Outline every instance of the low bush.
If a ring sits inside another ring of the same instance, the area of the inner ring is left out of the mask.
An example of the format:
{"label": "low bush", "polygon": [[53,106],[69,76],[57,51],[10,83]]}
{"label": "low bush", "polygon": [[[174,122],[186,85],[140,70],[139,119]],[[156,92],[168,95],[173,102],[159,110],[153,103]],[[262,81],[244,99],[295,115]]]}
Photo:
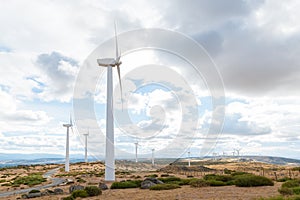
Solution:
{"label": "low bush", "polygon": [[282,188],[278,189],[278,192],[283,195],[293,195],[293,190],[290,188],[285,187],[280,187]]}
{"label": "low bush", "polygon": [[209,174],[204,176],[204,180],[213,180],[217,181],[228,182],[233,180],[233,177],[229,175],[219,175],[213,174]]}
{"label": "low bush", "polygon": [[116,182],[112,183],[111,187],[109,188],[114,189],[121,189],[132,188],[136,188],[140,187],[142,181],[140,180],[136,180],[132,181],[128,181],[120,182]]}
{"label": "low bush", "polygon": [[205,187],[209,186],[209,183],[206,181],[202,179],[194,179],[196,180],[191,180],[189,184],[191,187]]}
{"label": "low bush", "polygon": [[82,190],[77,190],[73,191],[71,196],[75,199],[78,197],[85,198],[89,196],[87,192],[88,191]]}
{"label": "low bush", "polygon": [[43,175],[37,175],[33,174],[35,175],[31,175],[23,177],[17,177],[14,181],[13,179],[12,186],[17,186],[17,187],[21,185],[21,184],[31,186],[37,185],[42,183],[46,181],[46,179],[41,176]]}
{"label": "low bush", "polygon": [[89,197],[93,196],[97,196],[102,194],[102,193],[101,189],[96,186],[86,186],[84,190],[87,192],[88,196],[91,196]]}
{"label": "low bush", "polygon": [[206,181],[209,185],[210,186],[223,186],[228,185],[224,182],[215,180],[210,180]]}
{"label": "low bush", "polygon": [[294,196],[295,195],[300,195],[300,187],[294,187],[296,188],[292,188]]}
{"label": "low bush", "polygon": [[168,190],[180,188],[180,186],[176,184],[157,184],[152,186],[151,185],[150,190]]}
{"label": "low bush", "polygon": [[41,191],[39,190],[34,189],[30,191],[28,192],[30,193],[39,193]]}
{"label": "low bush", "polygon": [[161,174],[160,177],[169,177],[171,175],[167,174]]}
{"label": "low bush", "polygon": [[67,197],[62,198],[62,200],[75,200],[75,198],[71,196],[67,196]]}
{"label": "low bush", "polygon": [[247,174],[245,175],[236,176],[235,180],[234,182],[236,186],[241,187],[248,187],[265,186],[273,186],[274,184],[272,180],[268,178],[261,176]]}
{"label": "low bush", "polygon": [[149,174],[151,175],[147,175],[144,177],[148,177],[155,178],[159,176],[156,174]]}
{"label": "low bush", "polygon": [[285,177],[278,179],[277,182],[285,182],[289,180],[291,180],[291,178]]}
{"label": "low bush", "polygon": [[170,176],[171,177],[162,178],[158,178],[159,180],[165,183],[171,183],[177,181],[175,182],[179,181],[178,182],[182,180],[178,177]]}
{"label": "low bush", "polygon": [[299,180],[294,180],[296,179],[292,180],[289,180],[285,182],[282,184],[282,188],[285,188],[283,187],[287,188],[291,188],[300,186]]}

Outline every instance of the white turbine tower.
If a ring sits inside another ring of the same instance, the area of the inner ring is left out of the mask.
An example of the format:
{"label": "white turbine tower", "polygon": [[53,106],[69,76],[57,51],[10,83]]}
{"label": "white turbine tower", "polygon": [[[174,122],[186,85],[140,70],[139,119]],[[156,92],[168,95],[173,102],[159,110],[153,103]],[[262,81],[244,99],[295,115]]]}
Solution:
{"label": "white turbine tower", "polygon": [[68,124],[63,124],[63,127],[67,127],[67,131],[66,142],[66,150],[65,165],[65,172],[69,172],[69,128],[72,128],[72,123],[71,114],[70,116],[70,123]]}
{"label": "white turbine tower", "polygon": [[155,165],[154,157],[154,153],[155,149],[152,149],[152,167],[156,166]]}
{"label": "white turbine tower", "polygon": [[135,144],[135,161],[137,164],[138,160],[137,152],[138,150],[138,144],[139,146],[138,142],[133,143]]}
{"label": "white turbine tower", "polygon": [[114,142],[114,128],[113,107],[113,99],[112,95],[113,91],[112,67],[117,67],[118,74],[120,86],[121,96],[122,94],[122,88],[120,74],[120,65],[123,63],[120,61],[121,55],[119,55],[118,44],[116,27],[116,23],[115,26],[115,38],[116,52],[116,56],[115,58],[111,58],[97,59],[98,66],[107,67],[107,95],[106,116],[106,144],[105,165],[105,181],[115,181],[115,163]]}
{"label": "white turbine tower", "polygon": [[87,133],[83,134],[85,137],[85,162],[87,163],[88,162],[87,153],[87,138],[89,135],[89,129]]}

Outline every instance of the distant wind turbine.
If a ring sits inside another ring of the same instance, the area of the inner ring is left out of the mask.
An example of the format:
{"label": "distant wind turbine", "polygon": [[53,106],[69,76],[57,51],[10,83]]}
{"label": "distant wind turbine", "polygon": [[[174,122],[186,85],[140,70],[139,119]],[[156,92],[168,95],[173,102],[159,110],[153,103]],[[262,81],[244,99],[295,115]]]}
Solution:
{"label": "distant wind turbine", "polygon": [[72,128],[72,119],[70,114],[70,123],[68,124],[63,124],[63,127],[67,127],[67,131],[66,142],[66,150],[65,165],[65,172],[69,172],[69,161],[70,163],[69,158],[69,128]]}
{"label": "distant wind turbine", "polygon": [[138,144],[139,146],[138,142],[133,143],[135,144],[135,161],[137,164],[138,160],[137,152],[138,150]]}
{"label": "distant wind turbine", "polygon": [[89,129],[87,133],[83,134],[85,137],[85,162],[87,163],[88,162],[87,153],[87,138],[89,135]]}
{"label": "distant wind turbine", "polygon": [[155,165],[154,157],[154,153],[155,149],[152,149],[152,167],[156,166]]}
{"label": "distant wind turbine", "polygon": [[119,54],[118,45],[117,33],[116,26],[116,22],[115,25],[115,38],[116,52],[116,56],[115,58],[111,58],[97,59],[98,66],[107,67],[107,94],[106,117],[106,144],[105,167],[105,181],[115,181],[115,163],[114,140],[114,128],[113,107],[113,100],[112,96],[113,90],[112,67],[117,67],[117,70],[119,79],[121,95],[122,96],[122,87],[120,73],[120,65],[123,63],[120,61],[121,55]]}

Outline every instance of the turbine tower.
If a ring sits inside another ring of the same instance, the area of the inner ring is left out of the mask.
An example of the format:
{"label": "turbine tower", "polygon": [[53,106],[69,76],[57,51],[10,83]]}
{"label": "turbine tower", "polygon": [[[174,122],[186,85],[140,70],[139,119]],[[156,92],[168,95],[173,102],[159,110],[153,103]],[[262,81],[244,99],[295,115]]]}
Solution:
{"label": "turbine tower", "polygon": [[65,172],[69,172],[69,128],[72,128],[72,123],[71,114],[70,116],[70,123],[68,124],[62,124],[64,125],[62,126],[67,128],[66,144],[66,150],[65,165]]}
{"label": "turbine tower", "polygon": [[105,181],[115,181],[115,163],[114,140],[114,128],[113,107],[113,98],[112,96],[113,90],[112,67],[117,67],[117,70],[119,79],[121,95],[122,97],[122,88],[120,74],[120,65],[123,63],[120,61],[121,55],[119,55],[118,44],[116,26],[116,22],[115,25],[115,38],[116,52],[116,56],[115,58],[111,58],[97,59],[98,66],[107,67],[107,93],[106,116],[106,143],[105,166]]}
{"label": "turbine tower", "polygon": [[152,167],[156,166],[155,165],[154,157],[154,153],[155,149],[152,149]]}
{"label": "turbine tower", "polygon": [[89,135],[89,129],[87,133],[83,134],[85,137],[85,162],[87,163],[88,162],[87,153],[87,138]]}
{"label": "turbine tower", "polygon": [[135,161],[137,164],[138,160],[137,152],[138,148],[138,142],[133,143],[135,144]]}

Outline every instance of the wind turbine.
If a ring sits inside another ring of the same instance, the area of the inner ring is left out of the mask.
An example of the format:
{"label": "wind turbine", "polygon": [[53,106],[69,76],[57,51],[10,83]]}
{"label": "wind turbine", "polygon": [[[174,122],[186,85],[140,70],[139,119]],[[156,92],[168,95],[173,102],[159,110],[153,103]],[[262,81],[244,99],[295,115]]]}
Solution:
{"label": "wind turbine", "polygon": [[68,124],[63,124],[63,127],[67,127],[67,131],[66,142],[66,151],[65,166],[65,172],[69,172],[69,128],[72,128],[72,119],[70,114],[70,123]]}
{"label": "wind turbine", "polygon": [[87,138],[89,135],[89,129],[87,133],[83,134],[85,137],[85,162],[87,163],[88,162],[87,153]]}
{"label": "wind turbine", "polygon": [[139,145],[138,142],[133,143],[135,144],[135,162],[137,163],[138,162],[138,158],[137,154],[138,146]]}
{"label": "wind turbine", "polygon": [[242,149],[235,149],[237,153],[237,156],[240,156],[240,150]]}
{"label": "wind turbine", "polygon": [[152,167],[156,166],[155,165],[154,158],[154,153],[155,149],[152,149]]}
{"label": "wind turbine", "polygon": [[97,59],[98,66],[107,67],[107,95],[106,118],[106,143],[105,166],[105,181],[115,181],[115,164],[114,141],[114,128],[113,107],[113,98],[112,96],[113,90],[112,67],[117,67],[117,70],[119,79],[121,95],[122,95],[122,89],[120,73],[120,66],[122,63],[120,60],[121,56],[119,53],[118,47],[118,43],[116,27],[116,22],[115,25],[115,38],[116,52],[116,56],[115,58],[111,58]]}

